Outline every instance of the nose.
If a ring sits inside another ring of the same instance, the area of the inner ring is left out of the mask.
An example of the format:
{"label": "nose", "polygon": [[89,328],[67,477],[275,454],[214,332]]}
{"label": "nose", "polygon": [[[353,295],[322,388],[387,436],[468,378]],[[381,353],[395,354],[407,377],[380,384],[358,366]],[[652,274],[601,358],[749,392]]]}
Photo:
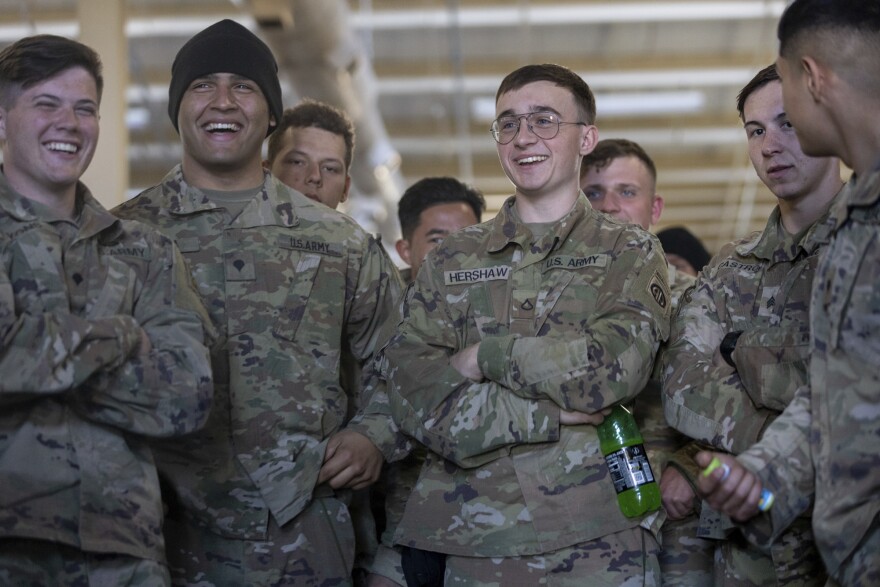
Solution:
{"label": "nose", "polygon": [[766,156],[771,156],[778,153],[782,150],[782,142],[778,132],[774,130],[768,129],[765,132],[764,139],[762,143],[762,153]]}
{"label": "nose", "polygon": [[236,105],[232,86],[229,84],[218,84],[211,103],[217,108],[224,109],[234,108]]}
{"label": "nose", "polygon": [[517,144],[529,144],[535,142],[538,137],[533,131],[525,114],[518,117],[518,126],[514,141]]}
{"label": "nose", "polygon": [[609,190],[605,193],[601,203],[601,211],[611,214],[618,212],[620,209],[620,201],[618,195]]}
{"label": "nose", "polygon": [[55,119],[55,123],[59,128],[70,129],[76,129],[79,125],[79,118],[73,106],[63,106],[57,109],[57,115]]}
{"label": "nose", "polygon": [[306,180],[310,183],[318,185],[321,185],[322,181],[322,176],[320,170],[320,164],[311,162],[309,162],[307,168],[306,176]]}

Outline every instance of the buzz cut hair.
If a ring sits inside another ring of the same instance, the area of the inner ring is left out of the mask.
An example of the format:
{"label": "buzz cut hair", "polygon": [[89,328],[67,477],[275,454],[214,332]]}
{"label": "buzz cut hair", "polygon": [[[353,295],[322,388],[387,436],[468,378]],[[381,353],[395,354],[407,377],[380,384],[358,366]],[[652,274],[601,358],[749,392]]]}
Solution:
{"label": "buzz cut hair", "polygon": [[625,139],[615,138],[600,140],[593,151],[583,157],[581,164],[580,177],[582,181],[591,168],[602,169],[617,159],[631,156],[637,158],[648,170],[653,181],[656,185],[657,175],[656,167],[653,160],[638,143]]}
{"label": "buzz cut hair", "polygon": [[342,137],[345,145],[345,153],[344,162],[346,173],[350,170],[355,146],[355,134],[353,124],[350,119],[343,111],[323,102],[309,99],[305,99],[294,107],[285,109],[276,129],[269,137],[267,157],[270,166],[283,148],[285,131],[289,128],[307,128],[314,127]]}
{"label": "buzz cut hair", "polygon": [[419,225],[421,213],[427,209],[437,205],[461,202],[467,204],[472,210],[478,222],[481,221],[482,214],[486,207],[484,196],[480,191],[451,177],[427,177],[416,182],[405,191],[398,204],[398,217],[401,227],[401,232],[404,239],[409,241]]}

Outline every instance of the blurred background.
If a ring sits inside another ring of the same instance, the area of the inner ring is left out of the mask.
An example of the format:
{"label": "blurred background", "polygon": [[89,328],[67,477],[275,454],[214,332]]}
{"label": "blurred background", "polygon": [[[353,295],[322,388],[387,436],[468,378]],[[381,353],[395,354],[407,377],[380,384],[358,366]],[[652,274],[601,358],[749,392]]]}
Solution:
{"label": "blurred background", "polygon": [[428,175],[453,175],[485,192],[491,217],[513,189],[501,169],[488,128],[494,116],[494,93],[505,74],[526,63],[559,62],[582,75],[597,95],[599,138],[623,137],[639,142],[656,161],[659,190],[667,204],[658,228],[684,224],[702,239],[713,254],[725,242],[763,227],[775,200],[759,181],[747,157],[745,135],[735,109],[736,93],[761,68],[776,59],[775,25],[786,3],[781,0],[696,1],[436,0],[0,0],[0,48],[30,33],[56,33],[77,38],[99,51],[104,61],[107,84],[102,105],[102,136],[98,154],[85,180],[98,195],[117,194],[120,201],[159,181],[180,159],[180,144],[167,115],[167,90],[173,58],[186,39],[217,20],[230,17],[250,28],[269,44],[279,61],[285,106],[293,106],[302,96],[323,100],[344,109],[356,123],[357,140],[352,195],[346,211],[371,231],[396,239],[396,200],[408,184]]}

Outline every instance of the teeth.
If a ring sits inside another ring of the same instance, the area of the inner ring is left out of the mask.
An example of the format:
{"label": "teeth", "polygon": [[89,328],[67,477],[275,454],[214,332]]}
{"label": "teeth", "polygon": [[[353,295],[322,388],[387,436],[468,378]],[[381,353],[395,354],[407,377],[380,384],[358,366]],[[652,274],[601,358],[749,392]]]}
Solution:
{"label": "teeth", "polygon": [[525,164],[537,162],[545,160],[549,157],[546,156],[533,156],[522,159],[517,162],[520,164]]}
{"label": "teeth", "polygon": [[239,130],[239,125],[232,123],[211,123],[206,126],[206,130],[210,132],[213,131],[230,131],[234,132]]}
{"label": "teeth", "polygon": [[57,151],[61,151],[69,153],[75,153],[78,151],[78,147],[74,144],[61,142],[51,142],[46,146],[50,150]]}

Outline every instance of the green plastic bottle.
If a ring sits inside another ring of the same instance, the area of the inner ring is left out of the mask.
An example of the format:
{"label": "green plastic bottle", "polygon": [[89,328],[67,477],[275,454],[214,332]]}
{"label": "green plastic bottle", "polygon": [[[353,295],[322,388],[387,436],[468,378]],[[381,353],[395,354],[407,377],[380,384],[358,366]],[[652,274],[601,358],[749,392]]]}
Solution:
{"label": "green plastic bottle", "polygon": [[660,508],[661,496],[644,447],[644,441],[630,411],[623,406],[617,405],[598,427],[600,449],[605,458],[615,487],[620,508],[626,517],[638,517]]}

